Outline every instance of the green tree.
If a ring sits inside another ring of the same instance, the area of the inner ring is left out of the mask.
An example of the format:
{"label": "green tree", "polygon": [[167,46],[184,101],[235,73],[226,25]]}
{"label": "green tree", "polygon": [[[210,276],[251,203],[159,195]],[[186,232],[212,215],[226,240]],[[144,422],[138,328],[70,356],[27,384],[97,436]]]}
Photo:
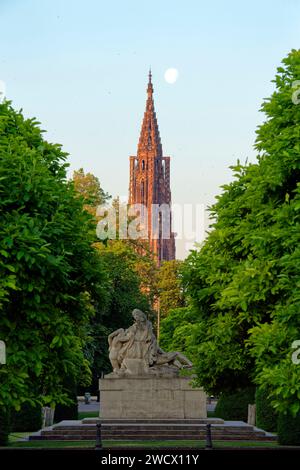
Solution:
{"label": "green tree", "polygon": [[84,208],[94,216],[96,215],[96,210],[98,206],[107,202],[110,198],[109,194],[104,191],[101,186],[99,180],[96,176],[91,173],[85,173],[82,167],[78,170],[73,172],[73,178],[74,186],[76,193],[82,197],[84,201]]}
{"label": "green tree", "polygon": [[107,280],[103,264],[98,253],[92,246],[94,227],[89,214],[83,210],[83,199],[77,197],[72,183],[66,180],[67,154],[62,152],[60,145],[48,143],[44,138],[37,122],[33,119],[24,119],[22,112],[17,112],[6,102],[0,105],[0,303],[0,338],[7,343],[7,364],[0,367],[0,406],[20,408],[24,401],[37,401],[43,404],[53,404],[63,402],[66,397],[63,381],[66,376],[87,383],[90,379],[89,363],[84,354],[84,347],[89,340],[87,330],[91,316],[95,314],[95,305],[105,301]]}
{"label": "green tree", "polygon": [[[116,214],[116,239],[107,239],[93,242],[93,245],[97,250],[104,265],[107,278],[106,298],[104,302],[95,303],[95,315],[91,318],[88,333],[91,339],[85,347],[85,355],[92,364],[92,383],[89,389],[95,394],[98,389],[98,378],[101,373],[110,372],[111,366],[108,357],[108,347],[107,338],[110,332],[122,326],[127,327],[132,321],[131,313],[134,308],[140,308],[146,311],[152,316],[153,280],[157,269],[152,258],[141,241],[124,239],[119,239],[120,223],[119,210],[127,210],[126,205],[121,203],[118,196],[110,203]],[[84,207],[87,212],[95,216],[97,204],[107,203],[110,198],[101,187],[98,178],[89,172],[86,176],[81,168],[78,172],[74,172],[73,179],[76,193],[84,198]],[[99,222],[101,217],[94,218],[94,222]],[[80,389],[82,393],[87,387]]]}
{"label": "green tree", "polygon": [[198,314],[196,311],[187,307],[177,308],[170,310],[167,316],[162,319],[160,327],[160,346],[167,351],[179,351],[183,353],[193,362],[196,360],[197,354],[197,347],[194,340],[194,336],[197,330]]}
{"label": "green tree", "polygon": [[[119,247],[123,247],[124,252],[130,253],[131,266],[137,274],[140,280],[140,287],[142,291],[147,297],[150,304],[154,307],[158,293],[157,279],[158,273],[158,268],[150,248],[149,241],[144,239],[136,239],[128,237],[128,226],[135,218],[135,216],[128,215],[128,204],[121,202],[118,196],[112,200],[110,209],[114,209],[114,215],[115,231],[113,231],[114,238],[110,240],[109,238],[102,241],[106,246],[109,242],[111,246]],[[106,216],[102,216],[106,223]],[[113,223],[111,219],[109,223]]]}
{"label": "green tree", "polygon": [[223,191],[210,211],[213,220],[210,234],[201,250],[192,252],[186,261],[184,278],[191,303],[197,309],[199,317],[195,340],[198,345],[197,370],[199,381],[207,390],[217,393],[250,385],[254,382],[271,390],[272,405],[280,411],[290,410],[295,416],[300,406],[300,367],[292,363],[291,358],[293,341],[299,339],[300,325],[300,297],[299,290],[300,268],[300,142],[300,106],[295,103],[295,82],[300,79],[300,51],[293,50],[283,61],[274,80],[276,88],[270,99],[265,100],[262,109],[268,119],[258,128],[256,147],[259,152],[257,163],[243,166],[238,163],[234,168],[235,179],[231,184],[223,186]]}
{"label": "green tree", "polygon": [[129,325],[132,321],[131,313],[133,308],[140,308],[149,311],[150,307],[146,294],[141,291],[141,280],[135,269],[136,260],[138,255],[129,245],[125,244],[120,240],[116,240],[108,242],[107,246],[101,245],[97,246],[99,251],[108,271],[109,283],[107,294],[108,294],[108,300],[105,305],[110,328],[119,328],[120,324],[125,322],[125,326]]}
{"label": "green tree", "polygon": [[164,261],[158,272],[158,276],[157,283],[160,302],[160,306],[161,316],[163,317],[167,316],[170,310],[176,308],[183,307],[185,303],[184,293],[181,281],[181,274],[180,269],[183,261],[177,260],[172,260],[170,261]]}
{"label": "green tree", "polygon": [[111,240],[106,245],[99,243],[97,248],[105,265],[108,276],[107,297],[106,302],[98,306],[96,310],[96,314],[92,320],[92,329],[93,343],[95,348],[93,353],[94,361],[94,378],[102,372],[108,372],[111,368],[108,358],[108,348],[107,337],[109,333],[121,327],[126,328],[132,323],[132,318],[131,313],[134,308],[139,308],[151,315],[151,306],[147,296],[141,289],[141,280],[135,268],[135,263],[138,256],[132,247],[120,240]]}
{"label": "green tree", "polygon": [[[119,197],[117,197],[112,201],[112,205],[115,209],[116,213],[116,239],[120,241],[121,245],[124,244],[128,247],[130,254],[135,256],[131,256],[132,262],[132,267],[139,277],[140,281],[140,287],[142,291],[147,297],[150,304],[154,307],[158,293],[157,276],[158,278],[158,268],[156,263],[148,240],[137,238],[138,239],[130,238],[120,238],[120,231],[126,234],[128,230],[128,226],[136,217],[128,215],[128,211],[129,205],[121,202]],[[120,220],[120,210],[127,214],[126,220]]]}

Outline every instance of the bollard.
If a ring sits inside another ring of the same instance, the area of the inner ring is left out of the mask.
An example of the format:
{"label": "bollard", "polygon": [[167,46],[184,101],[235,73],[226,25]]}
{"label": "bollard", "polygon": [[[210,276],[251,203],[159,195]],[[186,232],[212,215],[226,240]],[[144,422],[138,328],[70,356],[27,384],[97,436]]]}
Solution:
{"label": "bollard", "polygon": [[101,426],[101,422],[98,422],[96,426],[97,429],[96,434],[96,443],[95,450],[100,451],[103,449],[102,443]]}
{"label": "bollard", "polygon": [[213,447],[212,443],[211,428],[211,424],[207,424],[206,427],[206,444],[205,449],[207,450],[211,450]]}
{"label": "bollard", "polygon": [[91,398],[91,394],[88,392],[87,391],[84,395],[85,404],[90,404]]}

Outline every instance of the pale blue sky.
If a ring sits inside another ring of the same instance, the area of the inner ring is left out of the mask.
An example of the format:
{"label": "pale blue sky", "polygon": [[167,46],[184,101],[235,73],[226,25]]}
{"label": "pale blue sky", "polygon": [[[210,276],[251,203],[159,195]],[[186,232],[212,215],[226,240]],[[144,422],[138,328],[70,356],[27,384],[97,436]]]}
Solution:
{"label": "pale blue sky", "polygon": [[[264,118],[258,111],[263,98],[270,95],[273,88],[271,81],[282,58],[293,48],[299,48],[300,22],[300,0],[203,1],[189,0],[184,1],[130,0],[126,1],[66,0],[0,0],[0,79],[6,83],[6,95],[18,109],[22,107],[26,116],[35,116],[40,120],[49,140],[61,143],[70,154],[71,169],[82,167],[98,176],[104,189],[114,195],[127,195],[128,183],[129,155],[135,154],[145,105],[147,74],[150,63],[153,71],[154,95],[164,154],[172,156],[171,175],[173,202],[210,204],[219,191],[219,186],[232,178],[228,167],[238,159],[255,158],[252,146],[255,138],[255,128]],[[173,86],[164,82],[164,71],[170,67],[178,68],[179,80]]]}

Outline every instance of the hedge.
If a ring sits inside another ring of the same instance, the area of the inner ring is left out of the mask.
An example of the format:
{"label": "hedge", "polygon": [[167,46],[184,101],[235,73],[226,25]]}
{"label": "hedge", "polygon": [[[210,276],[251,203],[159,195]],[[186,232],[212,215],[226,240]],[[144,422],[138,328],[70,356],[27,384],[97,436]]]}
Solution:
{"label": "hedge", "polygon": [[248,404],[253,404],[255,401],[255,387],[249,387],[235,392],[229,393],[227,392],[220,395],[215,410],[215,416],[221,418],[225,420],[238,420],[247,422],[248,416]]}
{"label": "hedge", "polygon": [[1,408],[0,409],[0,446],[6,446],[8,443],[8,439],[10,431],[10,413],[7,409]]}
{"label": "hedge", "polygon": [[29,403],[24,403],[21,408],[21,410],[17,412],[15,410],[12,414],[12,430],[18,432],[24,432],[28,431],[33,432],[41,429],[42,425],[42,410],[40,405],[36,405],[34,406]]}
{"label": "hedge", "polygon": [[295,417],[293,417],[289,414],[279,414],[278,419],[278,440],[279,444],[284,445],[291,445],[300,446],[300,413]]}
{"label": "hedge", "polygon": [[278,415],[274,408],[271,406],[270,401],[268,397],[269,393],[266,389],[257,388],[255,396],[256,410],[256,423],[257,427],[269,432],[277,432],[277,427]]}
{"label": "hedge", "polygon": [[60,404],[56,405],[55,409],[54,418],[54,422],[59,422],[63,420],[78,420],[78,414],[77,391],[77,386],[71,381],[67,382],[66,379],[67,384],[65,385],[65,389],[68,395],[68,398],[72,400],[72,404],[68,405],[64,405]]}

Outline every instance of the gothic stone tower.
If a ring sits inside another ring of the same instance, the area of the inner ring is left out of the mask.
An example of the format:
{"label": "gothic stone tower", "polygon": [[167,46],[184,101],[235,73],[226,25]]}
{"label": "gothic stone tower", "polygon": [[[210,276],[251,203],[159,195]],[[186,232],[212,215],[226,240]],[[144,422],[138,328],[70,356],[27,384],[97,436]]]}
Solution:
{"label": "gothic stone tower", "polygon": [[[150,247],[159,266],[163,260],[175,260],[175,245],[174,234],[172,231],[171,202],[170,179],[170,156],[163,156],[161,141],[154,107],[152,77],[150,70],[147,91],[147,101],[136,156],[130,156],[130,174],[129,197],[129,204],[142,204],[146,206],[147,210],[147,230]],[[161,212],[158,208],[162,208]]]}

